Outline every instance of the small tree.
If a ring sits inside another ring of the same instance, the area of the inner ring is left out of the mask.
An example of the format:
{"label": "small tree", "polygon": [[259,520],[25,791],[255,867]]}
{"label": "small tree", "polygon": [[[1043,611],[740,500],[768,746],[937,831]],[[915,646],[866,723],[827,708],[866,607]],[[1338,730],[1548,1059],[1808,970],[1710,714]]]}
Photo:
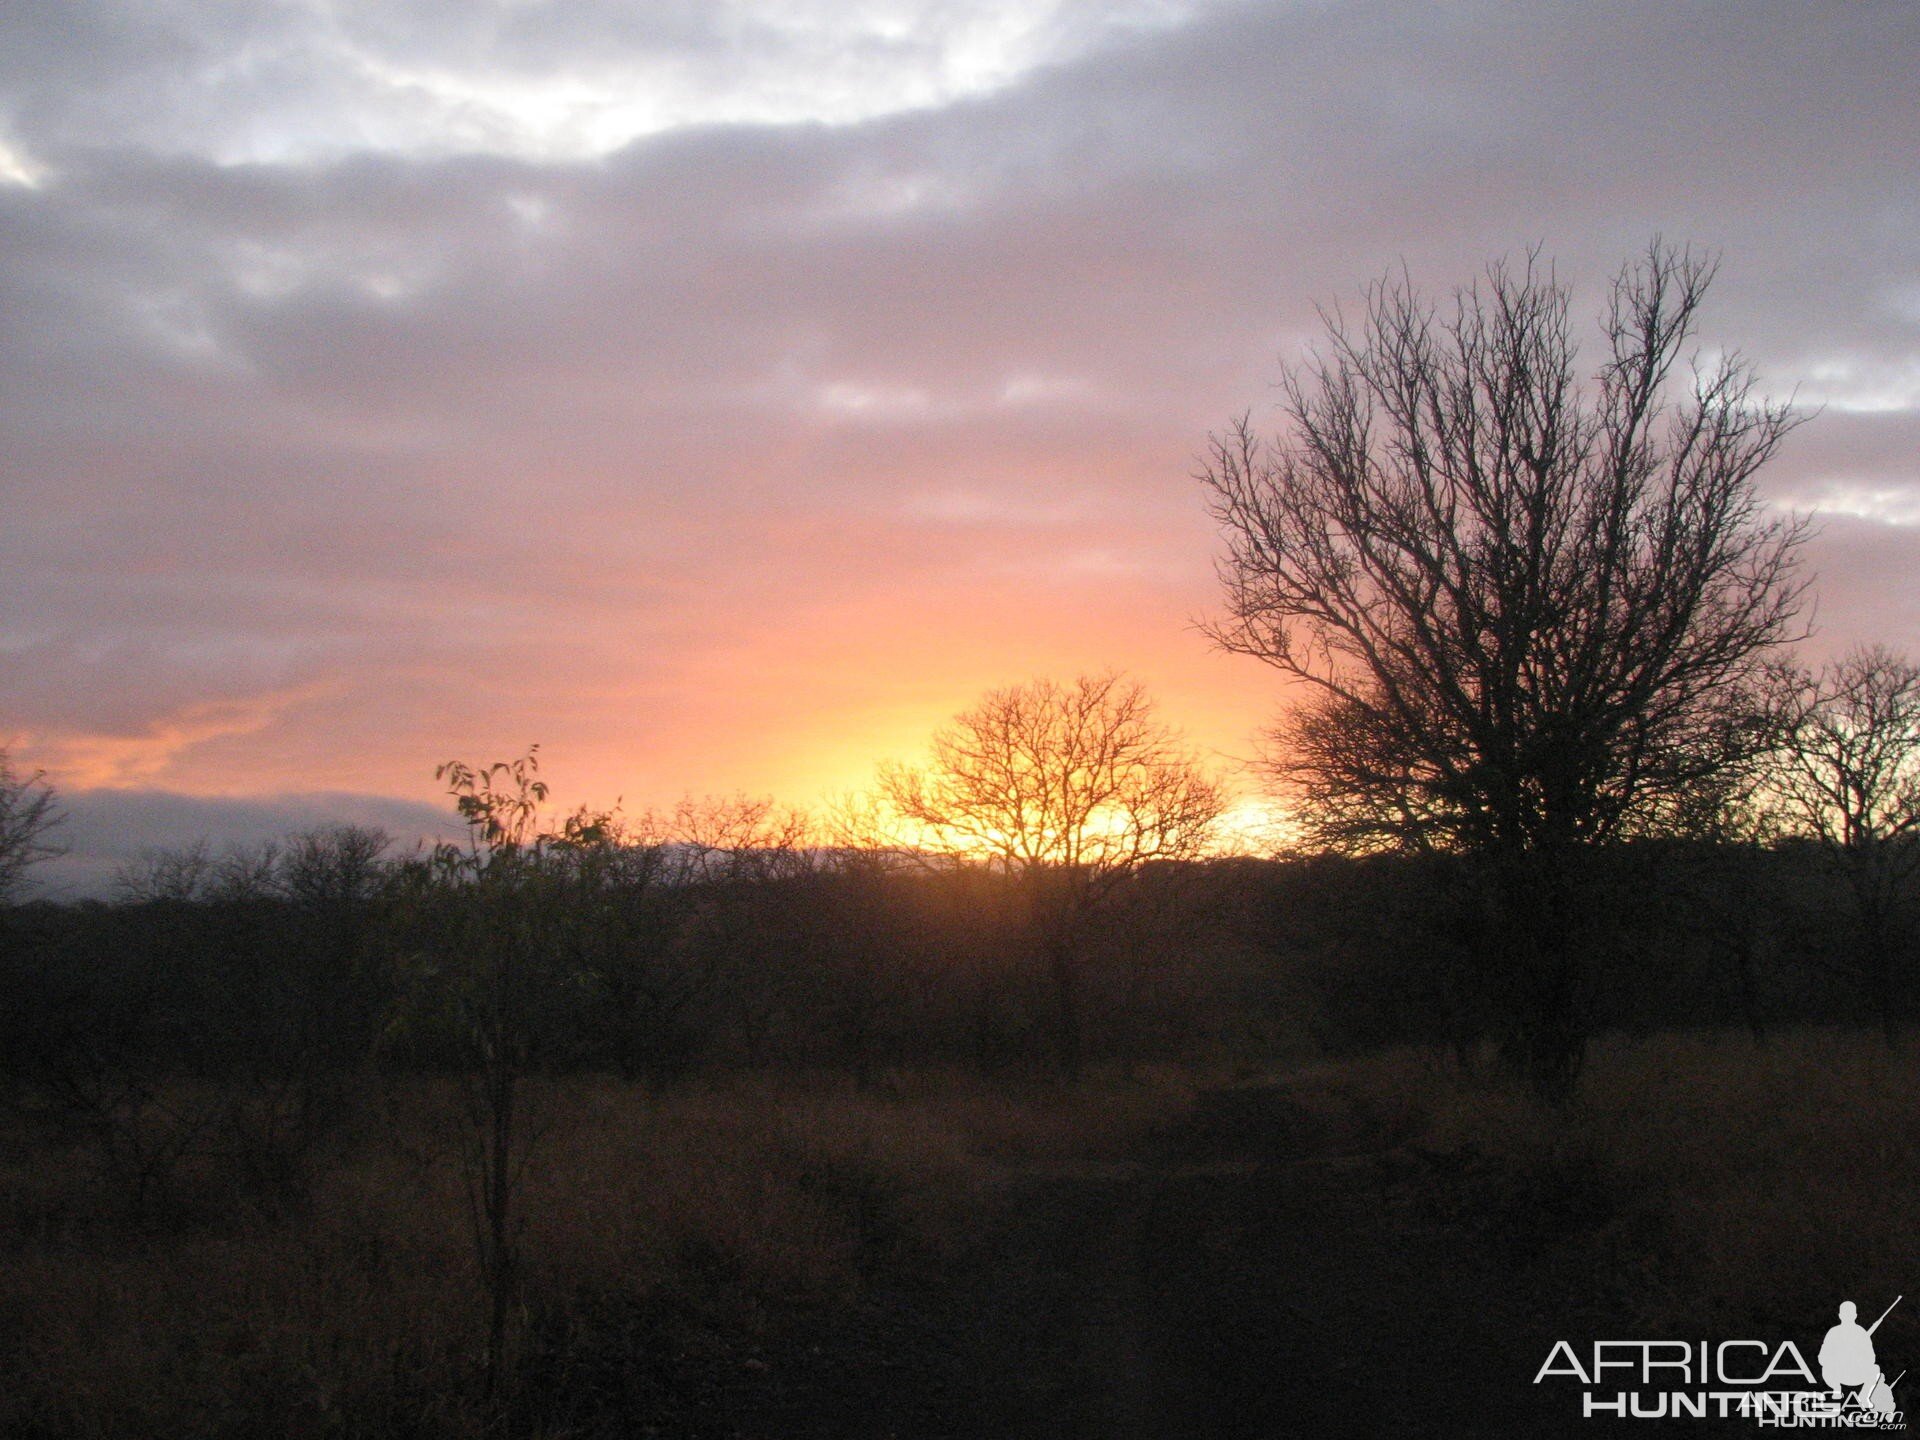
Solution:
{"label": "small tree", "polygon": [[1174,730],[1159,721],[1143,687],[1110,673],[1063,684],[1046,680],[996,690],[934,734],[930,766],[883,766],[879,788],[892,809],[937,851],[998,865],[1027,884],[1054,994],[1056,1054],[1062,1073],[1075,1077],[1083,1066],[1082,941],[1087,920],[1124,879],[1152,861],[1190,859],[1203,852],[1226,805],[1224,791],[1195,760]]}
{"label": "small tree", "polygon": [[1787,820],[1816,843],[1837,870],[1851,904],[1856,940],[1847,969],[1866,989],[1890,1044],[1898,1037],[1914,880],[1920,873],[1920,667],[1883,647],[1856,649],[1819,672],[1789,671],[1788,707],[1775,783]]}
{"label": "small tree", "polygon": [[515,1200],[535,1139],[524,1112],[523,1083],[574,1027],[553,1008],[571,990],[552,973],[565,953],[564,867],[556,858],[556,836],[542,833],[539,812],[548,795],[535,746],[516,760],[479,767],[452,760],[436,769],[469,832],[466,845],[442,844],[425,860],[404,869],[395,886],[401,925],[412,940],[409,982],[389,1026],[390,1039],[435,1049],[454,1069],[461,1100],[461,1150],[475,1251],[486,1300],[485,1399],[494,1403],[504,1370],[509,1323],[518,1286],[520,1221]]}
{"label": "small tree", "polygon": [[1497,990],[1511,998],[1509,1050],[1544,1091],[1566,1093],[1580,1065],[1587,1003],[1573,871],[1582,852],[1621,838],[1688,827],[1719,804],[1726,778],[1765,748],[1748,696],[1769,651],[1794,637],[1804,588],[1795,571],[1803,524],[1767,515],[1753,479],[1796,423],[1789,408],[1758,399],[1750,370],[1734,356],[1680,377],[1714,265],[1657,243],[1616,277],[1602,327],[1607,350],[1591,386],[1580,383],[1568,290],[1533,254],[1519,271],[1497,263],[1441,315],[1403,279],[1372,287],[1357,329],[1331,314],[1326,349],[1283,377],[1287,434],[1269,444],[1244,419],[1216,442],[1201,476],[1225,535],[1226,618],[1211,630],[1221,646],[1266,661],[1309,691],[1278,731],[1274,768],[1308,836],[1335,850],[1440,849],[1476,856],[1499,909]]}

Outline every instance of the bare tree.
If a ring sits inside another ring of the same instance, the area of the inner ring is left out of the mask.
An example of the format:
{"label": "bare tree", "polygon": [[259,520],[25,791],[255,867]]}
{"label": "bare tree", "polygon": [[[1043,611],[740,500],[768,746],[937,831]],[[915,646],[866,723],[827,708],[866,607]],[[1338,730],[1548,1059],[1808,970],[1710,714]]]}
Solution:
{"label": "bare tree", "polygon": [[8,750],[0,746],[0,905],[13,901],[24,888],[26,872],[33,865],[63,853],[49,836],[64,820],[51,785],[47,784],[43,770],[24,775],[13,768]]}
{"label": "bare tree", "polygon": [[178,847],[144,847],[135,858],[116,867],[113,886],[120,900],[135,904],[158,902],[186,903],[210,899],[219,878],[219,862],[205,836]]}
{"label": "bare tree", "polygon": [[1909,929],[1904,922],[1920,866],[1920,666],[1881,646],[1854,650],[1818,673],[1789,671],[1790,698],[1775,786],[1788,822],[1817,843],[1838,869],[1851,903],[1857,941],[1847,970],[1866,987],[1890,1044],[1899,1032],[1901,972]]}
{"label": "bare tree", "polygon": [[813,857],[807,843],[814,825],[805,811],[778,805],[771,797],[740,796],[685,797],[676,807],[670,824],[673,841],[682,848],[688,880],[752,880],[781,878],[804,872]]}
{"label": "bare tree", "polygon": [[893,810],[935,851],[996,863],[1029,883],[1054,993],[1058,1060],[1064,1073],[1076,1076],[1083,1059],[1080,944],[1085,921],[1125,877],[1152,861],[1188,859],[1202,852],[1226,806],[1224,791],[1201,767],[1172,728],[1159,721],[1143,687],[1110,673],[1063,684],[1045,680],[993,691],[934,735],[929,767],[883,766],[880,791]]}
{"label": "bare tree", "polygon": [[1726,778],[1765,748],[1747,696],[1769,651],[1798,636],[1800,520],[1767,516],[1752,480],[1797,422],[1791,408],[1759,398],[1751,370],[1736,356],[1686,367],[1714,264],[1657,242],[1616,276],[1602,324],[1607,350],[1591,385],[1580,380],[1569,291],[1535,253],[1517,268],[1497,262],[1442,313],[1402,277],[1372,286],[1357,329],[1330,313],[1326,348],[1283,377],[1285,436],[1264,442],[1245,418],[1214,442],[1202,478],[1228,546],[1220,566],[1228,613],[1211,631],[1224,648],[1259,658],[1310,689],[1276,734],[1275,770],[1308,836],[1339,850],[1436,848],[1494,858],[1506,910],[1507,988],[1522,996],[1528,1034],[1510,1036],[1542,1089],[1570,1088],[1584,1045],[1568,866],[1583,849],[1625,837],[1686,827],[1719,802]]}
{"label": "bare tree", "polygon": [[354,824],[338,824],[307,829],[288,836],[279,866],[278,882],[282,893],[299,905],[317,909],[362,904],[373,899],[387,876],[388,866],[383,858],[394,844],[393,837],[381,828]]}

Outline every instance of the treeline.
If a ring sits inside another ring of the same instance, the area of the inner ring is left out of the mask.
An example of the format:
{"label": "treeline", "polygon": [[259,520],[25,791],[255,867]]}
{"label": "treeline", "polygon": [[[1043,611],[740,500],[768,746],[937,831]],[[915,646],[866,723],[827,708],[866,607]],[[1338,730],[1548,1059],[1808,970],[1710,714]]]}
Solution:
{"label": "treeline", "polygon": [[[477,1025],[495,1024],[533,1070],[605,1072],[667,1086],[704,1070],[776,1067],[843,1071],[861,1085],[881,1082],[890,1068],[940,1065],[1044,1071],[1054,1064],[1055,998],[1032,879],[989,865],[758,840],[729,847],[676,839],[637,844],[577,830],[490,891],[483,874],[452,877],[433,854],[398,855],[380,832],[341,826],[218,859],[199,849],[148,857],[113,902],[31,903],[4,911],[4,1057],[10,1076],[104,1125],[162,1076],[245,1082],[311,1106],[295,1085],[373,1066],[433,1072],[471,1065]],[[1264,1063],[1305,1046],[1339,1051],[1391,1043],[1435,1044],[1467,1057],[1497,1029],[1502,971],[1489,960],[1499,914],[1473,869],[1455,856],[1168,861],[1130,873],[1083,925],[1080,1022],[1092,1064]],[[1614,849],[1593,873],[1583,946],[1595,983],[1580,1001],[1595,1029],[1731,1025],[1763,1032],[1784,1022],[1877,1020],[1835,865],[1819,846],[1651,842]],[[1900,990],[1895,1020],[1911,1015],[1911,996]]]}
{"label": "treeline", "polygon": [[[766,806],[723,801],[697,817],[732,838],[638,840],[579,817],[529,845],[397,854],[385,835],[355,826],[312,831],[267,848],[215,857],[202,847],[152,856],[122,877],[121,899],[5,908],[0,1051],[15,1092],[101,1136],[138,1129],[147,1106],[178,1103],[177,1080],[203,1080],[244,1099],[264,1166],[324,1123],[343,1080],[372,1068],[450,1074],[478,1071],[505,1049],[522,1072],[600,1071],[667,1086],[704,1070],[745,1067],[831,1068],[873,1085],[891,1068],[957,1064],[989,1072],[1051,1065],[1055,1016],[1032,885],[985,864],[923,863],[893,853],[822,848],[768,833]],[[1081,1014],[1092,1059],[1131,1066],[1242,1047],[1265,975],[1251,948],[1254,867],[1223,863],[1145,866],[1110,893],[1079,937],[1090,957]],[[128,1154],[131,1169],[165,1158]]]}
{"label": "treeline", "polygon": [[[1848,857],[1836,847],[1799,839],[1767,844],[1651,839],[1598,852],[1583,871],[1576,925],[1568,936],[1586,980],[1573,1000],[1587,1034],[1685,1029],[1745,1031],[1763,1042],[1772,1030],[1805,1023],[1876,1027],[1895,1039],[1913,1022],[1912,978],[1920,888],[1904,864],[1895,925],[1853,907]],[[1316,1046],[1336,1053],[1407,1044],[1431,1047],[1469,1065],[1494,1055],[1513,1007],[1510,963],[1501,948],[1505,918],[1497,885],[1471,857],[1437,854],[1245,862],[1273,996],[1290,998]],[[1869,960],[1878,951],[1891,960],[1883,971]]]}

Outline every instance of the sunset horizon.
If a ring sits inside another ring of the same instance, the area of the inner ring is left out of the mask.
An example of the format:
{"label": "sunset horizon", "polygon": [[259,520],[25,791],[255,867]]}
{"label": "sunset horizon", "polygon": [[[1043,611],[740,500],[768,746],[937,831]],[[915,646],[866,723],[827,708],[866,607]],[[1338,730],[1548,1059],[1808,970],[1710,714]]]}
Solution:
{"label": "sunset horizon", "polygon": [[0,1345],[0,1435],[56,1440],[350,1436],[357,1440],[1496,1440],[1684,1426],[1907,1429],[1920,1368],[1920,255],[1920,0],[13,0],[0,6]]}

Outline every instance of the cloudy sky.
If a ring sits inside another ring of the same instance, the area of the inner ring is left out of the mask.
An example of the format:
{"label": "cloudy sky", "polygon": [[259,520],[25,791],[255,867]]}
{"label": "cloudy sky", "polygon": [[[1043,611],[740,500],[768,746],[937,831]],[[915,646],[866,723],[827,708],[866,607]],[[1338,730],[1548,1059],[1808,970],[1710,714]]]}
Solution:
{"label": "cloudy sky", "polygon": [[1655,232],[1723,254],[1703,340],[1750,356],[1773,391],[1822,408],[1766,476],[1770,499],[1819,513],[1820,646],[1920,639],[1920,6],[1905,0],[1486,3],[1157,0],[11,0],[0,16],[0,741],[53,778],[73,808],[71,884],[130,846],[265,831],[331,812],[403,825],[434,803],[436,761],[503,757],[539,740],[558,799],[645,805],[740,789],[803,804],[858,784],[992,684],[1115,666],[1138,674],[1206,750],[1243,756],[1282,693],[1258,664],[1212,652],[1191,626],[1213,603],[1212,539],[1191,474],[1208,433],[1245,408],[1270,416],[1277,373],[1313,335],[1316,309],[1398,264],[1442,290],[1498,255],[1542,243],[1596,314],[1605,277]]}

